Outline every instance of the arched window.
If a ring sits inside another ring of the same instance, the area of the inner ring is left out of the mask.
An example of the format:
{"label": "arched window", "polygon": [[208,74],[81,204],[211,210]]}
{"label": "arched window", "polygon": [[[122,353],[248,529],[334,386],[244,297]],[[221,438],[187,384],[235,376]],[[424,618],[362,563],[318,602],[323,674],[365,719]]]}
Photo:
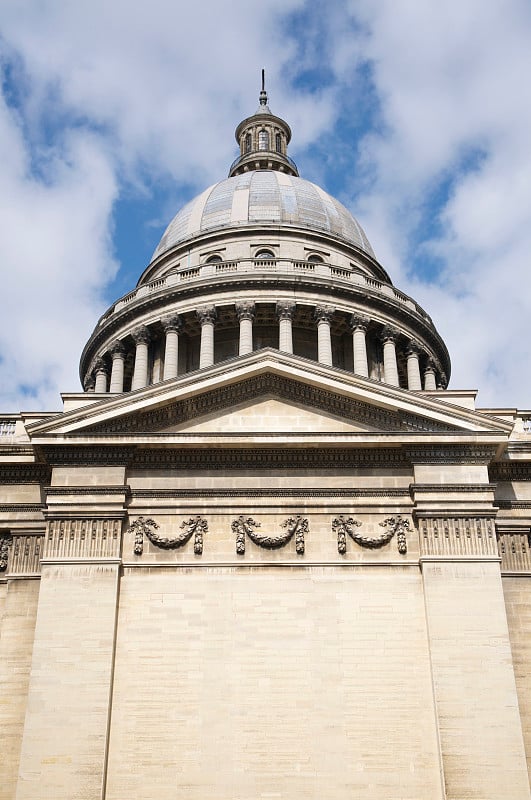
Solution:
{"label": "arched window", "polygon": [[244,149],[245,153],[247,153],[251,151],[252,145],[252,139],[251,134],[252,133],[248,132],[245,137],[245,144]]}
{"label": "arched window", "polygon": [[259,145],[259,150],[269,150],[269,137],[268,132],[264,129],[259,131],[258,143]]}
{"label": "arched window", "polygon": [[223,261],[222,257],[218,254],[213,254],[207,258],[206,263],[208,264],[219,263]]}
{"label": "arched window", "polygon": [[281,153],[282,151],[282,139],[280,133],[276,133],[275,138],[275,146],[276,152]]}
{"label": "arched window", "polygon": [[267,249],[260,249],[255,255],[255,259],[260,260],[265,260],[272,259],[275,257],[273,252]]}
{"label": "arched window", "polygon": [[307,259],[308,262],[313,263],[324,263],[323,259],[320,255],[316,254],[310,254]]}

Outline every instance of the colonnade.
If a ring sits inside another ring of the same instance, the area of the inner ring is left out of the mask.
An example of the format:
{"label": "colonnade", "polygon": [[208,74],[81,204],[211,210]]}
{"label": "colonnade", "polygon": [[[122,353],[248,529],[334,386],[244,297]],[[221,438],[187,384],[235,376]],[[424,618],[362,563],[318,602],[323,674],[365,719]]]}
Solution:
{"label": "colonnade", "polygon": [[[102,357],[95,360],[92,372],[94,380],[86,383],[86,391],[120,393],[124,391],[124,383],[126,351],[122,342],[116,341],[108,351],[111,363],[109,376],[109,365]],[[423,358],[424,366],[421,376],[421,363],[422,349],[411,340],[405,350],[407,373],[407,388],[412,391],[433,390],[437,388],[435,367],[428,357]],[[182,330],[182,322],[178,314],[161,319],[165,340],[165,353],[162,380],[174,379],[179,373],[179,336]],[[353,372],[363,377],[369,377],[369,362],[366,336],[371,320],[365,317],[354,313],[350,319],[353,353]],[[140,326],[132,334],[135,347],[134,368],[131,384],[131,390],[141,389],[149,384],[149,344],[152,338],[147,326]],[[315,306],[313,318],[317,327],[317,357],[319,362],[326,365],[333,365],[331,324],[335,309],[329,305]],[[196,314],[201,327],[199,359],[199,369],[214,365],[214,334],[217,315],[215,306],[207,306],[197,309]],[[400,386],[397,356],[397,341],[401,332],[390,326],[385,326],[379,333],[383,356],[383,381],[392,386]],[[239,356],[253,352],[253,324],[255,316],[255,304],[249,300],[235,304],[239,326]],[[279,351],[293,353],[293,318],[296,304],[289,301],[278,301],[276,311],[279,327]]]}

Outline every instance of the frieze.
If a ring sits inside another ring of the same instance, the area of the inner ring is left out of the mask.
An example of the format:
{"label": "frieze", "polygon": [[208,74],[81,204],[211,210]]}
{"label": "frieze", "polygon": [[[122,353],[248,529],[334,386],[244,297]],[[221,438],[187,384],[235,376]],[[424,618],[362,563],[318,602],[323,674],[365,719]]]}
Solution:
{"label": "frieze", "polygon": [[231,523],[232,530],[236,535],[236,552],[239,556],[245,554],[246,535],[257,545],[265,549],[277,549],[283,547],[295,536],[296,551],[298,555],[303,555],[305,551],[305,536],[309,529],[308,519],[298,515],[285,520],[280,527],[284,529],[285,533],[275,535],[263,533],[257,529],[261,527],[261,523],[257,522],[251,517],[240,516]]}
{"label": "frieze", "polygon": [[502,571],[516,572],[531,572],[531,551],[530,530],[525,531],[498,531],[497,536],[498,550],[501,560],[501,567]]}
{"label": "frieze", "polygon": [[47,496],[87,495],[85,494],[96,495],[130,495],[130,485],[124,485],[119,486],[115,485],[89,485],[87,486],[46,486],[42,488]]}
{"label": "frieze", "polygon": [[441,517],[420,517],[418,521],[421,551],[421,555],[440,556],[458,556],[485,555],[494,556],[498,555],[494,520],[492,516],[459,517],[454,515]]}
{"label": "frieze", "polygon": [[525,462],[503,461],[493,463],[489,465],[489,478],[493,481],[509,481],[514,480],[531,481],[531,462]]}
{"label": "frieze", "polygon": [[361,522],[351,517],[340,516],[332,520],[332,529],[337,537],[338,552],[343,556],[347,551],[347,534],[359,546],[370,549],[378,549],[388,544],[396,534],[398,551],[402,554],[407,554],[407,543],[406,534],[410,529],[409,520],[402,518],[400,514],[395,517],[390,517],[379,523],[380,526],[386,528],[385,532],[376,537],[366,536],[355,530],[362,526]]}
{"label": "frieze", "polygon": [[389,469],[411,467],[400,448],[310,448],[306,449],[288,448],[242,449],[237,448],[185,450],[147,448],[137,450],[130,464],[131,468],[174,469],[209,469],[213,470],[265,468],[271,469],[278,468],[333,468],[370,466]]}
{"label": "frieze", "polygon": [[427,446],[407,447],[404,448],[405,454],[413,464],[438,464],[442,463],[463,464],[487,464],[496,456],[497,447],[493,445],[425,445]]}
{"label": "frieze", "polygon": [[170,499],[195,498],[242,497],[266,497],[270,498],[283,497],[327,498],[331,497],[362,498],[403,498],[409,496],[409,488],[369,489],[347,489],[333,488],[329,489],[267,488],[258,488],[254,487],[239,489],[212,488],[194,489],[134,489],[129,493],[133,499]]}
{"label": "frieze", "polygon": [[483,484],[446,484],[442,483],[434,484],[426,484],[412,483],[410,486],[410,491],[415,494],[436,492],[440,494],[465,492],[468,493],[481,493],[496,491],[497,484],[493,483]]}
{"label": "frieze", "polygon": [[49,519],[47,527],[44,548],[44,558],[97,558],[118,557],[120,548],[122,520],[114,518],[80,518],[76,519]]}
{"label": "frieze", "polygon": [[342,418],[367,425],[371,428],[393,431],[411,430],[452,431],[457,429],[413,414],[409,415],[384,410],[363,402],[347,398],[339,394],[273,374],[264,374],[247,379],[231,386],[219,387],[209,392],[159,408],[109,422],[99,424],[87,429],[94,432],[118,433],[156,431],[180,424],[193,419],[258,398],[266,394],[271,394],[312,407]]}
{"label": "frieze", "polygon": [[0,483],[8,484],[23,483],[35,483],[40,484],[45,483],[49,483],[51,472],[49,464],[35,463],[25,463],[23,464],[0,464]]}
{"label": "frieze", "polygon": [[11,550],[11,558],[9,570],[9,575],[28,574],[38,574],[40,570],[40,561],[44,540],[43,534],[36,535],[20,534],[13,533],[13,542]]}
{"label": "frieze", "polygon": [[143,555],[143,539],[145,535],[153,545],[161,549],[169,550],[183,547],[194,535],[194,553],[200,556],[203,552],[203,536],[208,530],[208,523],[202,516],[196,515],[182,522],[180,526],[182,533],[172,538],[159,536],[155,531],[159,529],[159,525],[152,519],[141,516],[132,522],[126,533],[134,534],[134,554]]}
{"label": "frieze", "polygon": [[45,507],[43,504],[29,504],[14,503],[10,504],[0,504],[0,513],[37,513],[42,512]]}
{"label": "frieze", "polygon": [[[73,464],[91,465],[96,464],[123,466],[127,466],[131,460],[134,452],[134,447],[128,446],[115,446],[111,445],[85,446],[77,444],[74,437],[69,446],[53,445],[42,446],[42,451],[48,463],[55,466],[67,466]],[[45,482],[49,483],[49,472]]]}

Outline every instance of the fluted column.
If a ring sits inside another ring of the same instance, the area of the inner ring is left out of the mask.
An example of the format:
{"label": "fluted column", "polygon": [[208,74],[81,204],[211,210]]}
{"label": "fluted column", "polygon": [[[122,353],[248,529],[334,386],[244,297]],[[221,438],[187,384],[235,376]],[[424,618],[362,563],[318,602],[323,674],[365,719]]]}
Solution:
{"label": "fluted column", "polygon": [[214,362],[214,327],[216,316],[215,306],[199,308],[196,313],[199,319],[201,326],[200,361],[200,368],[211,366]]}
{"label": "fluted column", "polygon": [[406,352],[407,358],[407,367],[408,389],[414,391],[418,391],[422,389],[419,361],[419,350],[416,344],[410,341]]}
{"label": "fluted column", "polygon": [[109,391],[112,393],[123,393],[125,353],[125,350],[121,342],[117,341],[113,345],[110,350],[112,361],[112,365]]}
{"label": "fluted column", "polygon": [[236,312],[238,317],[240,329],[239,330],[239,356],[253,352],[253,323],[255,307],[254,303],[250,302],[243,302],[236,305]]}
{"label": "fluted column", "polygon": [[279,350],[283,352],[293,353],[293,345],[292,320],[295,309],[295,303],[282,301],[278,301],[276,308],[277,314],[279,321]]}
{"label": "fluted column", "polygon": [[366,317],[353,315],[350,321],[353,337],[353,365],[355,374],[365,377],[369,376],[366,342],[366,333],[369,321]]}
{"label": "fluted column", "polygon": [[150,337],[148,329],[143,325],[132,334],[136,346],[134,372],[132,382],[132,390],[140,389],[147,385],[148,377],[148,348]]}
{"label": "fluted column", "polygon": [[332,366],[331,326],[330,328],[331,319],[335,310],[328,306],[317,306],[315,309],[315,318],[317,322],[318,346],[318,362]]}
{"label": "fluted column", "polygon": [[162,324],[165,334],[165,352],[164,359],[163,380],[167,380],[176,377],[178,373],[179,337],[179,333],[182,328],[180,318],[177,316],[168,317],[162,320]]}
{"label": "fluted column", "polygon": [[382,332],[381,338],[383,346],[384,372],[384,379],[385,383],[395,386],[399,386],[399,381],[396,354],[396,346],[395,344],[398,332],[387,326]]}
{"label": "fluted column", "polygon": [[95,382],[95,393],[103,393],[107,392],[107,386],[108,370],[106,365],[102,359],[98,358],[95,362],[94,366]]}
{"label": "fluted column", "polygon": [[424,389],[427,391],[432,390],[436,390],[436,385],[435,370],[432,362],[428,361],[426,366],[424,370]]}

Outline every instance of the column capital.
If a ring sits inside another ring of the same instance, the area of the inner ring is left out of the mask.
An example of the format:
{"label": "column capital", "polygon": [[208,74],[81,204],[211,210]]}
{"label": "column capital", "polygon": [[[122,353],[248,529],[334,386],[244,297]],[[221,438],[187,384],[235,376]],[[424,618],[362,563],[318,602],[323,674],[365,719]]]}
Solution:
{"label": "column capital", "polygon": [[389,341],[395,342],[399,334],[398,330],[391,326],[385,326],[381,332],[380,336],[382,343]]}
{"label": "column capital", "polygon": [[424,373],[429,372],[435,374],[435,367],[434,363],[431,358],[428,357],[425,364],[424,369]]}
{"label": "column capital", "polygon": [[108,367],[104,360],[100,357],[95,359],[93,366],[93,370],[94,374],[101,372],[108,374]]}
{"label": "column capital", "polygon": [[294,302],[288,301],[277,301],[276,308],[276,312],[279,320],[292,320],[295,311],[296,305]]}
{"label": "column capital", "polygon": [[151,338],[148,328],[145,326],[141,326],[131,333],[133,339],[137,345],[141,343],[148,344]]}
{"label": "column capital", "polygon": [[422,351],[419,345],[414,341],[410,340],[406,347],[406,356],[408,357],[411,355],[419,357]]}
{"label": "column capital", "polygon": [[236,304],[236,313],[239,321],[242,321],[243,319],[252,320],[254,319],[255,311],[255,306],[254,302],[250,301],[245,301]]}
{"label": "column capital", "polygon": [[207,306],[196,309],[196,313],[200,323],[202,326],[208,323],[214,324],[215,320],[216,322],[217,315],[215,306]]}
{"label": "column capital", "polygon": [[117,341],[113,342],[109,349],[109,353],[113,359],[117,357],[121,358],[125,358],[125,348],[123,344],[120,340],[115,340]]}
{"label": "column capital", "polygon": [[357,329],[361,329],[366,332],[370,323],[370,319],[362,315],[353,314],[350,319],[350,324],[352,332]]}
{"label": "column capital", "polygon": [[161,319],[161,324],[166,335],[169,332],[174,332],[179,333],[182,328],[182,323],[181,318],[177,315],[171,315]]}
{"label": "column capital", "polygon": [[330,323],[334,313],[335,309],[331,306],[326,305],[324,306],[315,306],[314,313],[314,317],[317,322],[323,322]]}

